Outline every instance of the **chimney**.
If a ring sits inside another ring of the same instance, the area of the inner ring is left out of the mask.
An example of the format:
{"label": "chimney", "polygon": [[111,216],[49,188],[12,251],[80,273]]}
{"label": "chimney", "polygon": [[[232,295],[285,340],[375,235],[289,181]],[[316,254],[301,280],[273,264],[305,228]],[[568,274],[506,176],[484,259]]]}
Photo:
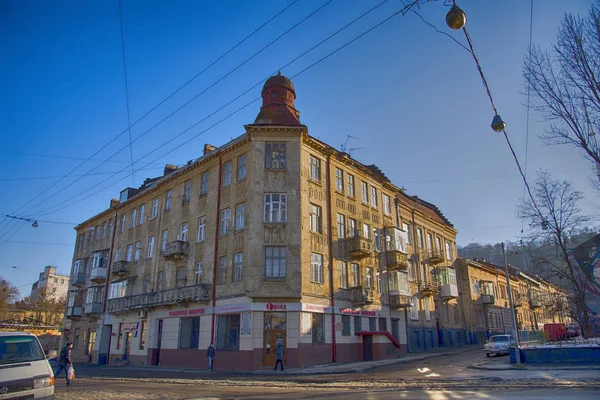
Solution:
{"label": "chimney", "polygon": [[114,198],[110,200],[110,208],[112,208],[116,206],[120,203],[119,199]]}
{"label": "chimney", "polygon": [[216,148],[216,147],[210,144],[205,144],[203,154],[206,155],[206,154],[211,152],[217,149]]}
{"label": "chimney", "polygon": [[179,168],[175,165],[169,164],[167,164],[164,169],[164,173],[163,176],[165,176],[177,170]]}

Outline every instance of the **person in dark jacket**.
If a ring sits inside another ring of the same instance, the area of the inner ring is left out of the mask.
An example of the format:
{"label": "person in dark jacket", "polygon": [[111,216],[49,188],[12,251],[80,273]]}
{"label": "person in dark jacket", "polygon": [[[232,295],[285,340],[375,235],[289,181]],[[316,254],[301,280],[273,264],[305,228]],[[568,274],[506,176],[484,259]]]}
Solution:
{"label": "person in dark jacket", "polygon": [[275,351],[276,358],[276,362],[274,370],[276,371],[279,364],[281,365],[281,371],[284,371],[284,365],[283,361],[284,351],[283,345],[281,342],[277,342],[277,347]]}
{"label": "person in dark jacket", "polygon": [[215,349],[213,345],[213,343],[211,343],[207,349],[208,366],[208,370],[212,372],[212,368],[213,360],[215,356]]}
{"label": "person in dark jacket", "polygon": [[73,345],[70,341],[62,350],[59,357],[57,370],[55,374],[56,379],[62,370],[65,370],[67,387],[68,386],[72,385],[69,373],[69,369],[72,368],[71,354],[71,350]]}

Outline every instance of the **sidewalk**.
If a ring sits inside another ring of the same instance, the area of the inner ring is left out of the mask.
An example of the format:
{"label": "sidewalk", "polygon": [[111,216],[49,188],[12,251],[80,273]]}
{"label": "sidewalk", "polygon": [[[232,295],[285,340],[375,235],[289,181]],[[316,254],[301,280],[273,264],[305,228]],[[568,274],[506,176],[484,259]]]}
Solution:
{"label": "sidewalk", "polygon": [[158,367],[118,366],[98,366],[86,364],[75,365],[75,369],[80,376],[104,376],[108,373],[118,373],[121,377],[137,375],[136,372],[142,372],[142,375],[154,375],[162,373],[172,373],[220,377],[234,375],[261,375],[265,376],[274,375],[312,375],[358,373],[366,372],[381,367],[396,364],[413,362],[436,357],[448,356],[481,349],[476,345],[467,345],[462,347],[450,349],[440,348],[424,353],[414,353],[399,358],[373,361],[366,361],[343,363],[333,363],[297,368],[288,368],[283,371],[274,371],[270,368],[266,369],[241,371],[215,371],[211,372],[201,369],[168,368]]}
{"label": "sidewalk", "polygon": [[508,357],[500,362],[493,360],[488,360],[474,364],[471,367],[475,369],[495,371],[512,370],[572,370],[600,370],[600,365],[594,364],[516,364],[509,363]]}

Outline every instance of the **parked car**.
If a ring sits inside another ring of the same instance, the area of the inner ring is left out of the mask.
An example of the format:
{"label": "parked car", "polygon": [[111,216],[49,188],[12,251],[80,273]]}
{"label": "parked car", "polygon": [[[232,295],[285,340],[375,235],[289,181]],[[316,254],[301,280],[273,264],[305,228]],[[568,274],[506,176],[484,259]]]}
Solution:
{"label": "parked car", "polygon": [[508,355],[509,347],[514,344],[514,338],[510,335],[494,335],[489,338],[484,346],[484,351],[486,352],[486,356],[489,357],[492,355],[500,355],[504,354]]}
{"label": "parked car", "polygon": [[581,331],[578,325],[572,324],[574,325],[569,325],[566,329],[566,334],[567,338],[573,338],[579,336],[581,333]]}
{"label": "parked car", "polygon": [[23,332],[0,332],[0,399],[36,399],[40,398],[47,399],[54,398],[54,375],[46,356],[36,336],[32,334]]}

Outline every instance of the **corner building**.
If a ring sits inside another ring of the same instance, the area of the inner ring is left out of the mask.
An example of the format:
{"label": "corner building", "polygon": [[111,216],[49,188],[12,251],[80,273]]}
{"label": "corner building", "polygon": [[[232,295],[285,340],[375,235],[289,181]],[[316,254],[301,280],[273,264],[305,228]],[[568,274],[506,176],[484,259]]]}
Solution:
{"label": "corner building", "polygon": [[[267,80],[262,91],[263,104],[254,123],[244,127],[247,132],[219,148],[205,144],[203,156],[180,168],[168,165],[161,177],[146,180],[140,188],[126,188],[118,199],[112,199],[110,208],[77,226],[78,235],[72,273],[79,276],[72,286],[73,303],[84,304],[68,317],[70,335],[95,328],[94,343],[85,342],[74,353],[98,363],[205,368],[205,349],[213,342],[217,350],[216,369],[258,369],[276,364],[274,350],[279,340],[285,345],[285,366],[294,367],[337,361],[371,360],[396,357],[408,351],[407,324],[411,298],[421,289],[410,286],[409,260],[425,260],[417,254],[411,257],[408,228],[412,206],[438,216],[435,206],[418,201],[393,185],[378,168],[362,164],[309,135],[293,105],[296,95],[292,82],[280,74]],[[448,266],[455,255],[455,229],[437,216],[434,224],[448,242]],[[93,313],[87,302],[99,303]],[[106,226],[106,235],[94,236]],[[439,276],[435,271],[427,283]]]}

